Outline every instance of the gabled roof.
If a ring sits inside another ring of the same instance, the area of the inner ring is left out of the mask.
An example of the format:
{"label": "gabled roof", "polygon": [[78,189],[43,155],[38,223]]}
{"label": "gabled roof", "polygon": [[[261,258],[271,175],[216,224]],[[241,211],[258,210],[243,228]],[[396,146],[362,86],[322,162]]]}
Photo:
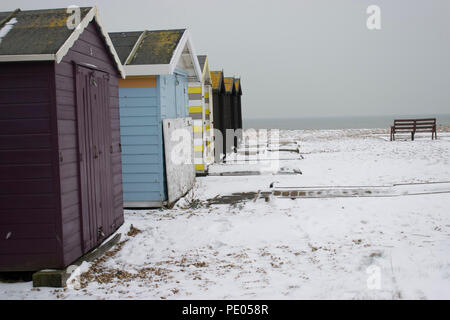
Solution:
{"label": "gabled roof", "polygon": [[0,12],[0,61],[6,62],[19,61],[31,61],[44,60],[60,62],[91,21],[95,20],[104,39],[107,47],[122,77],[124,76],[124,70],[119,58],[108,35],[103,29],[98,17],[98,10],[96,6],[80,8],[80,24],[75,28],[69,30],[67,23],[73,14],[68,12],[67,8],[57,9],[33,10],[22,11],[18,9],[13,12]]}
{"label": "gabled roof", "polygon": [[127,75],[149,75],[172,74],[177,67],[181,64],[192,70],[191,74],[187,73],[191,77],[196,77],[199,81],[201,77],[201,71],[188,30],[184,29],[175,29],[171,30],[161,30],[151,31],[147,30],[132,32],[118,32],[110,33],[111,38],[127,71]]}
{"label": "gabled roof", "polygon": [[206,62],[207,62],[207,56],[205,55],[199,55],[197,56],[200,66],[201,70],[204,71]]}
{"label": "gabled roof", "polygon": [[208,57],[205,55],[201,55],[197,56],[201,70],[202,74],[202,82],[207,84],[210,85],[211,83],[211,78],[208,60]]}
{"label": "gabled roof", "polygon": [[225,77],[224,80],[225,89],[226,93],[230,93],[231,94],[235,91],[234,84],[234,78],[232,77]]}
{"label": "gabled roof", "polygon": [[212,88],[215,90],[220,90],[222,87],[224,90],[224,82],[223,71],[211,71],[210,74],[211,78]]}
{"label": "gabled roof", "polygon": [[137,32],[115,33],[109,33],[109,35],[117,52],[121,62],[124,66],[128,57],[135,46],[140,37],[144,34],[141,30]]}
{"label": "gabled roof", "polygon": [[0,27],[2,27],[10,18],[10,17],[12,18],[13,13],[17,12],[17,8],[16,11],[12,12],[0,12]]}
{"label": "gabled roof", "polygon": [[240,78],[235,78],[234,80],[234,84],[236,92],[241,95],[242,95],[241,83]]}

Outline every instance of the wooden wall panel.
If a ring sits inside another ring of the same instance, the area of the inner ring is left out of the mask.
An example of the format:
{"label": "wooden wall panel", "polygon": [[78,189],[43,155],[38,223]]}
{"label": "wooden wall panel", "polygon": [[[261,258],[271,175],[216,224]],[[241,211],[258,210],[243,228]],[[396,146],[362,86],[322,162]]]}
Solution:
{"label": "wooden wall panel", "polygon": [[[63,159],[60,164],[61,182],[61,202],[63,209],[64,262],[67,264],[78,258],[82,251],[82,242],[83,238],[81,224],[79,219],[81,207],[80,198],[78,146],[78,138],[76,92],[74,68],[74,62],[86,66],[94,66],[100,70],[110,74],[108,99],[111,117],[111,140],[113,152],[111,159],[113,175],[110,180],[115,184],[111,189],[118,189],[113,196],[111,207],[114,207],[115,229],[123,223],[121,167],[120,148],[120,132],[118,90],[118,72],[95,22],[91,22],[61,62],[56,67],[56,90],[57,110],[59,134],[58,141],[60,148],[60,153]],[[120,202],[120,206],[115,205]],[[78,216],[78,220],[74,217]]]}
{"label": "wooden wall panel", "polygon": [[57,237],[58,209],[58,191],[55,185],[55,161],[56,149],[52,120],[52,110],[54,109],[53,78],[54,63],[50,62],[24,62],[20,63],[0,63],[0,227],[0,271],[24,271],[42,268],[60,267],[62,263]]}

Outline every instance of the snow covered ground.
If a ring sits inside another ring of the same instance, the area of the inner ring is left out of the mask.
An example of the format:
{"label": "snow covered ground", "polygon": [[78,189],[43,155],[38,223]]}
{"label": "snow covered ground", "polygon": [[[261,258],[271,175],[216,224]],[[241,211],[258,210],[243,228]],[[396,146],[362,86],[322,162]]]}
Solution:
{"label": "snow covered ground", "polygon": [[[385,130],[330,130],[325,131],[281,131],[280,142],[254,141],[235,156],[237,162],[211,166],[210,172],[217,175],[198,178],[195,188],[171,210],[126,211],[126,221],[120,230],[123,242],[107,256],[91,264],[88,272],[81,275],[81,289],[33,289],[30,282],[0,284],[0,299],[292,299],[450,299],[450,132],[438,132],[438,140],[433,142],[428,134],[420,135],[414,142],[401,138],[391,143]],[[319,190],[328,189],[362,188],[374,191],[373,196],[330,196],[326,194],[315,198],[257,197],[238,202],[211,204],[208,199],[244,192],[268,193],[274,190],[299,190],[306,187]],[[270,165],[276,156],[281,159],[277,168]],[[259,162],[247,162],[250,156],[260,156]],[[378,189],[388,190],[381,196],[374,196]],[[251,171],[256,175],[237,175]],[[275,149],[285,150],[276,154]]]}

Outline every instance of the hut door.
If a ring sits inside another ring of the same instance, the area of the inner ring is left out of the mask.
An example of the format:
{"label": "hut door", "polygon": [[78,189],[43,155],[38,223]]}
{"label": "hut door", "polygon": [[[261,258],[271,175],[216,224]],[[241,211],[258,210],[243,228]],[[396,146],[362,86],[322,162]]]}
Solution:
{"label": "hut door", "polygon": [[78,136],[79,148],[80,189],[81,207],[81,214],[83,241],[83,251],[87,252],[101,242],[112,230],[113,219],[111,157],[111,135],[109,105],[108,101],[109,97],[108,89],[109,85],[109,77],[106,73],[76,65],[77,109]]}
{"label": "hut door", "polygon": [[176,73],[175,74],[175,85],[177,113],[177,117],[180,118],[185,117],[189,114],[188,107],[188,101],[187,94],[188,96],[187,87],[187,77],[183,75]]}

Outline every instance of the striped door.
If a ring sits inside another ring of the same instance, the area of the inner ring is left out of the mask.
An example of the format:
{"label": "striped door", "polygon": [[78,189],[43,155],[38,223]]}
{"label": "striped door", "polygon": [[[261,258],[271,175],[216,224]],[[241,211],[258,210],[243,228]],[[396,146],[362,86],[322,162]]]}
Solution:
{"label": "striped door", "polygon": [[213,120],[212,122],[213,117],[212,94],[212,89],[210,85],[205,85],[204,87],[205,117],[205,127],[206,145],[206,162],[208,165],[214,162],[214,149],[213,142],[214,144],[213,133]]}
{"label": "striped door", "polygon": [[206,169],[205,157],[206,153],[205,146],[205,138],[204,134],[205,130],[205,111],[204,106],[203,87],[200,82],[190,82],[188,87],[189,99],[189,116],[193,119],[194,151],[194,158],[195,168],[197,173],[204,173]]}

